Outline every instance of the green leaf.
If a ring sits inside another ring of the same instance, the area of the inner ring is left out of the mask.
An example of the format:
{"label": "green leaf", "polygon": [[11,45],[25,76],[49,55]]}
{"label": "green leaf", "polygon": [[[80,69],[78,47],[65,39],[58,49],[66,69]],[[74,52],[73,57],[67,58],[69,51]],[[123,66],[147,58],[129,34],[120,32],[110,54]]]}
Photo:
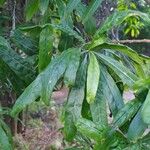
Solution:
{"label": "green leaf", "polygon": [[4,46],[8,48],[11,48],[9,43],[8,42],[4,37],[0,36],[0,46]]}
{"label": "green leaf", "polygon": [[21,50],[28,55],[32,55],[37,53],[38,51],[38,43],[30,37],[24,34],[18,29],[15,30],[14,29],[11,35],[11,40],[15,45],[16,46]]}
{"label": "green leaf", "polygon": [[101,85],[102,84],[101,88],[103,96],[105,99],[106,100],[108,101],[109,107],[114,117],[118,111],[122,108],[123,108],[124,104],[123,99],[119,90],[115,82],[111,76],[104,67],[102,68],[101,69],[101,73],[102,81]]}
{"label": "green leaf", "polygon": [[56,24],[51,24],[51,25],[53,28],[58,29],[66,33],[71,36],[73,36],[81,42],[84,43],[84,39],[75,31],[68,25],[66,24],[54,25]]}
{"label": "green leaf", "polygon": [[150,89],[149,91],[143,105],[141,112],[142,117],[143,121],[147,124],[150,124]]}
{"label": "green leaf", "polygon": [[70,60],[67,68],[64,75],[64,81],[67,86],[73,86],[75,82],[76,74],[78,69],[80,58],[81,53],[81,49],[79,48],[74,48],[74,55],[71,55],[69,59]]}
{"label": "green leaf", "polygon": [[146,76],[142,66],[142,64],[138,63],[140,64],[134,63],[134,67],[136,71],[136,73],[139,77],[144,79]]}
{"label": "green leaf", "polygon": [[3,150],[12,150],[12,147],[10,143],[9,144],[9,139],[6,133],[2,127],[1,125],[0,128],[0,148]]}
{"label": "green leaf", "polygon": [[49,0],[40,0],[39,3],[39,8],[42,13],[43,16],[48,8],[49,2]]}
{"label": "green leaf", "polygon": [[150,146],[150,133],[149,133],[143,137],[140,141],[141,143],[142,141],[142,145],[144,149],[145,147],[145,150],[149,150]]}
{"label": "green leaf", "polygon": [[101,34],[102,34],[111,29],[120,25],[121,25],[121,24],[127,17],[132,16],[138,16],[142,18],[140,19],[146,20],[144,21],[150,22],[150,19],[147,14],[143,13],[142,13],[139,11],[130,10],[127,10],[123,11],[116,11],[105,20],[102,25],[97,31],[95,34],[95,38],[96,37]]}
{"label": "green leaf", "polygon": [[75,127],[74,123],[78,120],[77,119],[81,117],[82,104],[84,99],[85,93],[85,83],[86,79],[87,63],[87,58],[86,56],[80,65],[80,66],[77,72],[75,84],[73,88],[71,90],[69,94],[69,95],[66,106],[65,111],[65,124],[64,129],[67,141],[68,140],[73,140],[74,137],[76,133]]}
{"label": "green leaf", "polygon": [[[10,145],[11,143],[11,148],[13,148],[14,144],[13,145],[13,140],[10,128],[8,126],[4,121],[0,119],[0,124],[1,126],[5,132],[8,138]],[[3,111],[4,113],[4,110]],[[6,113],[6,112],[5,111],[5,113]],[[8,113],[8,112],[7,111],[7,113]]]}
{"label": "green leaf", "polygon": [[128,139],[129,139],[133,141],[134,140],[135,141],[140,138],[143,134],[145,130],[148,126],[143,122],[141,115],[141,109],[140,109],[133,119],[129,127],[127,134]]}
{"label": "green leaf", "polygon": [[90,103],[90,108],[92,116],[93,122],[98,126],[108,126],[107,114],[106,99],[104,97],[102,90],[102,84],[106,84],[106,82],[103,77],[104,76],[100,76],[100,77],[97,93],[95,99],[95,100],[91,105]]}
{"label": "green leaf", "polygon": [[119,110],[115,117],[114,116],[113,124],[116,129],[117,125],[119,127],[121,126],[134,116],[140,107],[141,106],[141,102],[135,99],[125,104],[125,106]]}
{"label": "green leaf", "polygon": [[39,0],[31,0],[29,1],[31,2],[27,3],[26,12],[26,20],[29,21],[37,11],[38,9]]}
{"label": "green leaf", "polygon": [[136,82],[135,83],[133,87],[134,87],[134,89],[147,88],[147,90],[150,86],[150,78],[143,78],[145,79],[141,79]]}
{"label": "green leaf", "polygon": [[26,31],[32,31],[33,29],[36,30],[40,31],[47,26],[54,27],[52,28],[57,29],[61,31],[62,31],[67,34],[74,37],[80,41],[80,42],[85,43],[84,39],[81,37],[83,36],[81,36],[75,31],[67,24],[58,24],[60,25],[56,24],[50,24],[48,23],[44,25],[39,25],[24,27],[22,27],[21,30]]}
{"label": "green leaf", "polygon": [[131,86],[135,83],[134,82],[138,80],[138,77],[135,75],[127,68],[123,65],[117,61],[110,57],[106,56],[105,55],[96,53],[101,60],[113,70],[114,70],[117,75],[121,78],[123,82],[130,86]]}
{"label": "green leaf", "polygon": [[90,17],[91,17],[98,8],[100,5],[102,1],[103,0],[92,0],[88,7],[87,8],[84,14],[83,15],[82,20],[83,18],[83,23],[85,23],[89,18]]}
{"label": "green leaf", "polygon": [[102,49],[109,49],[113,51],[117,51],[122,53],[126,55],[132,59],[134,61],[139,64],[143,64],[143,60],[140,56],[139,54],[138,56],[138,53],[127,46],[120,44],[105,43],[104,44],[96,45],[96,47],[93,47],[94,52],[95,51],[99,50],[98,51]]}
{"label": "green leaf", "polygon": [[64,50],[69,48],[73,46],[73,42],[74,38],[73,37],[68,35],[69,34],[63,33],[62,32],[60,39],[58,47],[59,51],[62,51],[60,52],[64,51]]}
{"label": "green leaf", "polygon": [[62,0],[55,0],[58,8],[58,12],[60,17],[63,18],[64,16],[66,6],[64,1]]}
{"label": "green leaf", "polygon": [[40,34],[39,47],[39,60],[38,64],[39,72],[40,72],[46,68],[49,63],[51,59],[53,44],[53,31],[50,26],[45,27],[43,30],[42,30]]}
{"label": "green leaf", "polygon": [[4,4],[6,0],[0,0],[0,6],[4,6],[2,5]]}
{"label": "green leaf", "polygon": [[79,4],[81,0],[69,0],[69,2],[67,4],[65,12],[65,15],[67,15],[73,11],[77,6]]}
{"label": "green leaf", "polygon": [[97,91],[99,81],[100,73],[99,65],[96,57],[93,53],[90,53],[89,57],[89,61],[90,61],[88,66],[87,79],[87,101],[88,103],[92,103],[94,101]]}
{"label": "green leaf", "polygon": [[102,137],[102,132],[97,129],[95,124],[91,121],[83,118],[81,118],[77,120],[76,127],[79,132],[81,132],[81,133],[89,138],[91,138],[97,141],[101,141],[100,140]]}
{"label": "green leaf", "polygon": [[19,78],[26,82],[26,84],[29,84],[35,77],[35,71],[31,64],[23,59],[23,58],[10,48],[4,46],[0,46],[0,57],[13,71]]}
{"label": "green leaf", "polygon": [[46,105],[49,105],[50,103],[50,99],[53,89],[57,82],[63,75],[68,65],[69,60],[70,56],[75,54],[75,53],[74,49],[68,49],[66,52],[62,53],[62,55],[56,59],[51,63],[50,64],[45,70],[43,73],[41,80],[42,85],[42,89],[41,98]]}
{"label": "green leaf", "polygon": [[41,97],[41,98],[46,97],[46,98],[42,100],[48,105],[49,103],[52,92],[55,85],[61,76],[62,76],[66,69],[68,64],[68,58],[72,55],[74,54],[72,50],[66,50],[59,56],[51,61],[51,62],[45,70],[39,74],[35,80],[27,87],[17,100],[11,112],[12,117],[13,116],[16,116],[19,112],[38,98]]}

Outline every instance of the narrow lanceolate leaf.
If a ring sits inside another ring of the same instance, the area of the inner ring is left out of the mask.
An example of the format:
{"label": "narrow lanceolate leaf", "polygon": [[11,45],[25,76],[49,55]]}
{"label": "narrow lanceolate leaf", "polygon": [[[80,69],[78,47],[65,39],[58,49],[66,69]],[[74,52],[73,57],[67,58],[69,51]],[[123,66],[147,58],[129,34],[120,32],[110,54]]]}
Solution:
{"label": "narrow lanceolate leaf", "polygon": [[[14,145],[13,144],[13,140],[10,128],[9,127],[4,121],[0,119],[0,124],[3,129],[5,132],[8,138],[10,145],[11,143],[11,147],[12,149]],[[3,111],[4,113],[4,110]]]}
{"label": "narrow lanceolate leaf", "polygon": [[150,133],[149,133],[143,137],[142,138],[140,141],[142,144],[142,148],[146,149],[144,150],[149,150],[150,146]]}
{"label": "narrow lanceolate leaf", "polygon": [[43,75],[41,79],[42,87],[42,93],[41,98],[46,105],[49,105],[50,103],[50,99],[53,89],[57,82],[63,75],[68,65],[69,59],[71,55],[74,55],[74,49],[69,49],[65,51],[60,56],[51,63],[50,64],[43,73]]}
{"label": "narrow lanceolate leaf", "polygon": [[36,99],[40,97],[44,98],[46,97],[47,99],[42,100],[48,105],[49,103],[51,94],[55,85],[60,77],[62,76],[66,69],[68,64],[68,59],[72,53],[74,51],[69,50],[69,51],[66,50],[59,56],[51,61],[51,62],[45,70],[37,76],[37,77],[25,90],[20,96],[17,100],[14,106],[13,107],[11,114],[13,116],[15,116],[28,105],[35,101]]}
{"label": "narrow lanceolate leaf", "polygon": [[39,0],[31,0],[31,2],[30,0],[28,4],[27,2],[26,11],[26,20],[29,21],[37,11],[38,9]]}
{"label": "narrow lanceolate leaf", "polygon": [[121,126],[134,116],[140,107],[141,106],[141,102],[135,99],[136,100],[133,100],[125,104],[125,106],[121,109],[119,111],[114,118],[113,123],[114,127],[119,127]]}
{"label": "narrow lanceolate leaf", "polygon": [[102,85],[101,89],[102,91],[103,97],[108,101],[109,107],[114,117],[118,111],[122,108],[123,108],[124,104],[123,99],[119,90],[115,82],[111,76],[104,67],[102,68],[101,69],[101,73],[102,81],[101,85]]}
{"label": "narrow lanceolate leaf", "polygon": [[63,18],[64,16],[66,6],[64,1],[62,0],[55,0],[58,8],[58,12],[60,17]]}
{"label": "narrow lanceolate leaf", "polygon": [[91,105],[90,103],[90,108],[92,116],[93,121],[98,127],[101,126],[107,126],[108,124],[107,115],[106,100],[104,97],[103,93],[102,92],[102,84],[105,84],[106,81],[104,80],[103,76],[100,76],[100,77],[97,93],[95,99],[95,100]]}
{"label": "narrow lanceolate leaf", "polygon": [[10,48],[4,46],[0,46],[0,57],[9,67],[17,76],[24,81],[25,81],[26,84],[30,83],[32,80],[33,82],[33,80],[35,76],[35,72],[32,66],[29,62],[26,61],[14,51]]}
{"label": "narrow lanceolate leaf", "polygon": [[102,1],[103,0],[92,0],[88,7],[87,8],[87,9],[83,15],[82,20],[83,18],[83,23],[87,21],[89,18],[90,17],[91,17],[98,8],[100,5]]}
{"label": "narrow lanceolate leaf", "polygon": [[136,82],[135,83],[133,87],[134,87],[134,89],[147,88],[147,90],[150,86],[150,77],[148,78],[141,79]]}
{"label": "narrow lanceolate leaf", "polygon": [[66,7],[65,14],[66,15],[67,15],[73,11],[77,6],[79,4],[81,0],[69,0]]}
{"label": "narrow lanceolate leaf", "polygon": [[89,57],[89,61],[90,61],[88,66],[87,79],[87,101],[88,103],[92,103],[94,101],[97,91],[99,81],[100,73],[99,64],[96,57],[93,53],[90,53]]}
{"label": "narrow lanceolate leaf", "polygon": [[31,55],[36,54],[38,51],[38,42],[37,42],[28,36],[22,33],[21,30],[17,29],[15,31],[14,29],[11,35],[11,40],[15,45],[16,46],[26,54],[30,56]]}
{"label": "narrow lanceolate leaf", "polygon": [[39,69],[40,72],[46,68],[49,63],[51,59],[53,45],[53,41],[52,30],[50,26],[48,26],[44,28],[40,34],[39,47],[39,61],[38,65]]}
{"label": "narrow lanceolate leaf", "polygon": [[6,133],[0,125],[0,148],[3,150],[12,150],[12,147],[10,143],[9,144],[9,139]]}
{"label": "narrow lanceolate leaf", "polygon": [[11,110],[11,115],[14,116],[15,116],[28,105],[35,101],[36,99],[40,97],[42,87],[41,86],[41,75],[39,75],[25,90],[17,100],[14,106],[13,107],[12,112]]}
{"label": "narrow lanceolate leaf", "polygon": [[142,66],[142,64],[140,64],[134,63],[134,67],[136,71],[136,73],[139,77],[144,79],[145,77],[146,79],[146,76]]}
{"label": "narrow lanceolate leaf", "polygon": [[143,60],[139,54],[138,56],[138,53],[132,49],[127,46],[120,44],[107,43],[103,43],[101,44],[95,46],[97,47],[93,47],[94,51],[98,51],[102,49],[109,49],[113,51],[117,51],[122,53],[126,55],[132,59],[134,61],[139,64],[142,64],[143,62]]}
{"label": "narrow lanceolate leaf", "polygon": [[4,46],[8,48],[11,48],[9,43],[8,42],[4,37],[0,36],[0,46]]}
{"label": "narrow lanceolate leaf", "polygon": [[124,66],[124,65],[110,57],[106,56],[102,54],[98,54],[97,52],[98,57],[107,65],[113,70],[114,70],[117,75],[121,78],[123,82],[130,86],[131,86],[135,83],[134,82],[138,80],[138,77],[132,73],[129,69]]}
{"label": "narrow lanceolate leaf", "polygon": [[141,112],[142,118],[145,123],[150,124],[150,89],[147,95],[146,100],[144,102]]}
{"label": "narrow lanceolate leaf", "polygon": [[130,10],[127,10],[123,11],[116,11],[106,19],[102,25],[97,31],[95,35],[95,37],[98,35],[102,34],[111,29],[120,25],[127,17],[132,16],[138,16],[142,18],[140,19],[146,20],[144,21],[150,22],[150,19],[147,14],[139,12],[139,11]]}
{"label": "narrow lanceolate leaf", "polygon": [[73,140],[74,137],[76,133],[76,129],[74,124],[77,120],[77,119],[81,117],[82,104],[84,99],[85,87],[86,76],[87,66],[87,59],[86,56],[80,65],[79,69],[78,69],[75,83],[74,87],[71,89],[66,106],[65,113],[65,127],[64,125],[65,136],[67,140]]}
{"label": "narrow lanceolate leaf", "polygon": [[101,139],[102,135],[102,133],[97,129],[95,124],[91,121],[83,118],[81,118],[77,120],[76,126],[78,131],[81,132],[81,133],[89,138],[91,138],[97,141],[99,141]]}
{"label": "narrow lanceolate leaf", "polygon": [[39,6],[40,10],[42,13],[43,16],[48,8],[49,2],[49,1],[50,0],[40,0],[39,2]]}
{"label": "narrow lanceolate leaf", "polygon": [[64,76],[64,81],[67,86],[73,86],[75,82],[76,74],[78,69],[80,58],[81,52],[80,48],[75,48],[71,49],[74,51],[74,54],[70,56],[67,69],[66,70]]}
{"label": "narrow lanceolate leaf", "polygon": [[133,119],[129,127],[127,134],[127,136],[130,140],[135,141],[141,137],[148,126],[146,126],[148,125],[144,123],[141,116],[141,109],[140,109]]}
{"label": "narrow lanceolate leaf", "polygon": [[81,42],[84,43],[84,39],[75,31],[68,25],[67,24],[63,24],[57,25],[51,24],[49,25],[56,29],[58,29],[66,33],[71,36],[73,36]]}

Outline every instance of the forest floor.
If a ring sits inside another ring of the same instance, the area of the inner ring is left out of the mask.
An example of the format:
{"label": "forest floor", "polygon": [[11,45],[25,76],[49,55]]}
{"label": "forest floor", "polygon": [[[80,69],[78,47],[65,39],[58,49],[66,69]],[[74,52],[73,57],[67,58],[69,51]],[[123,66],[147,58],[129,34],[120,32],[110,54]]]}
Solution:
{"label": "forest floor", "polygon": [[[34,114],[32,109],[30,113],[29,111],[28,120],[26,131],[24,135],[20,134],[18,134],[15,138],[15,140],[16,150],[63,150],[67,147],[73,146],[77,143],[72,143],[70,144],[65,141],[63,137],[62,128],[63,127],[60,121],[61,115],[60,113],[62,108],[61,106],[54,106],[50,108],[45,108],[42,106],[43,107],[40,111],[36,108],[38,107],[32,108],[35,110]],[[132,91],[127,91],[129,92],[124,92],[124,99],[126,99],[126,101],[133,99],[134,99],[134,95],[133,95]]]}

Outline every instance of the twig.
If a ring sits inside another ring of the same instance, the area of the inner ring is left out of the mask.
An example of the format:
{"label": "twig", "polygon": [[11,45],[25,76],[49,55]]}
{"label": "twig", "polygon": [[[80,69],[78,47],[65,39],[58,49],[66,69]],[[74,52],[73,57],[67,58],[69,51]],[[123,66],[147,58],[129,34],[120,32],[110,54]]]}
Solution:
{"label": "twig", "polygon": [[13,12],[12,17],[12,30],[14,30],[16,26],[16,0],[14,0]]}
{"label": "twig", "polygon": [[126,39],[128,40],[118,40],[118,41],[116,40],[112,40],[113,43],[123,43],[121,44],[126,43],[150,43],[150,39],[140,39],[134,40],[130,40]]}

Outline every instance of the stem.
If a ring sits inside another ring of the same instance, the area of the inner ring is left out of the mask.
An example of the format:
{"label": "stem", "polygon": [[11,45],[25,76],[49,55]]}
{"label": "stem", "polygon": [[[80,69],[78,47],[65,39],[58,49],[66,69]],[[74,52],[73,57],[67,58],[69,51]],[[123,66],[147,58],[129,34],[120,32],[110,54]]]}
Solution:
{"label": "stem", "polygon": [[126,43],[150,43],[150,39],[140,39],[134,40],[130,40],[126,39],[128,40],[118,40],[118,41],[116,40],[112,40],[113,43],[123,43],[121,44]]}

